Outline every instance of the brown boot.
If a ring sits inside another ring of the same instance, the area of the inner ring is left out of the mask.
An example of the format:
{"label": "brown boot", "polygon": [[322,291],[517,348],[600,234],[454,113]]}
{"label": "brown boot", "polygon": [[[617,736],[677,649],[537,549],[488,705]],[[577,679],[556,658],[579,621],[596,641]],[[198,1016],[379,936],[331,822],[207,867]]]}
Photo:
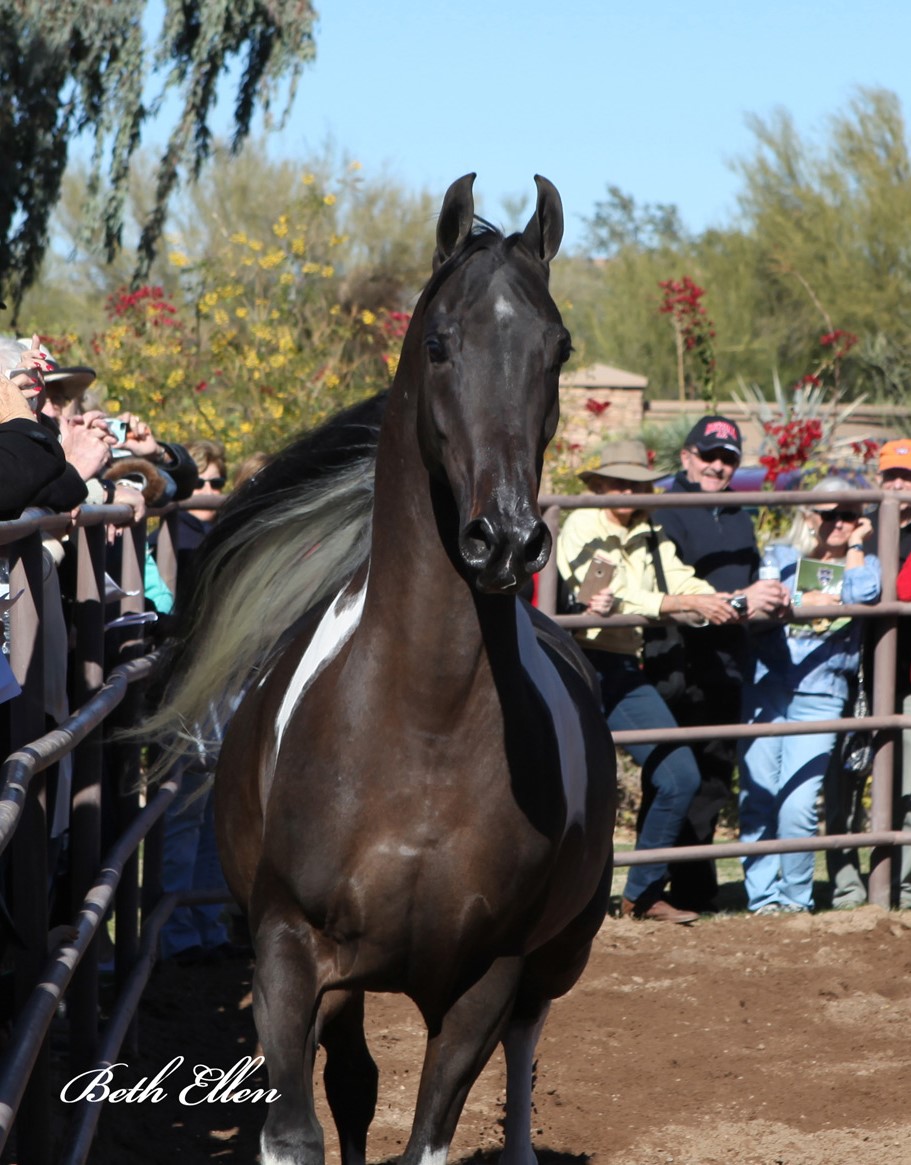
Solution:
{"label": "brown boot", "polygon": [[664,899],[659,898],[643,908],[638,908],[636,903],[626,898],[621,898],[621,916],[640,919],[647,919],[655,921],[666,921],[681,924],[691,924],[699,919],[699,913],[677,909]]}

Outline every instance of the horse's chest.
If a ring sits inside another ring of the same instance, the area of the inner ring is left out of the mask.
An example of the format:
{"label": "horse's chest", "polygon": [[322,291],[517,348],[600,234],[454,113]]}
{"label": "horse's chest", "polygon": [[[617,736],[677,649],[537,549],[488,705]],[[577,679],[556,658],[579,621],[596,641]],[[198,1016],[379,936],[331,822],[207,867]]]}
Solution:
{"label": "horse's chest", "polygon": [[516,612],[520,660],[528,681],[538,695],[545,724],[536,726],[552,739],[559,768],[559,777],[566,808],[565,829],[585,824],[587,792],[589,777],[589,758],[582,712],[553,663],[539,645],[531,621],[522,607],[517,605]]}

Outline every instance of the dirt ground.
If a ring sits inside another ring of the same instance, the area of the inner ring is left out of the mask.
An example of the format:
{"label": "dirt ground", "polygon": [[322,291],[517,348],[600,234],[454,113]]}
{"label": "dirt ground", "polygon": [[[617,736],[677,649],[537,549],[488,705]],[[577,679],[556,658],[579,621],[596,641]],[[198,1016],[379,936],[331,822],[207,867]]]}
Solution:
{"label": "dirt ground", "polygon": [[[911,915],[868,906],[851,912],[822,912],[814,916],[754,918],[737,914],[706,918],[691,927],[608,918],[596,941],[589,968],[573,992],[554,1006],[539,1047],[533,1139],[542,1165],[578,1165],[588,1159],[600,1165],[894,1165],[911,1161],[911,1106],[908,1068],[911,1050]],[[96,1165],[255,1162],[265,1103],[186,1105],[175,1102],[195,1063],[228,1068],[256,1049],[250,1002],[251,965],[236,960],[213,967],[159,967],[141,1009],[140,1054],[124,1050],[120,1085],[154,1074],[178,1054],[187,1057],[162,1103],[105,1104],[91,1160]],[[396,1158],[406,1142],[422,1053],[422,1027],[411,1004],[397,997],[372,997],[368,1009],[368,1037],[381,1072],[379,1105],[367,1152],[373,1163]],[[502,1058],[498,1052],[469,1096],[450,1159],[495,1161],[500,1142],[504,1095]],[[337,1144],[321,1100],[329,1161],[338,1162]]]}

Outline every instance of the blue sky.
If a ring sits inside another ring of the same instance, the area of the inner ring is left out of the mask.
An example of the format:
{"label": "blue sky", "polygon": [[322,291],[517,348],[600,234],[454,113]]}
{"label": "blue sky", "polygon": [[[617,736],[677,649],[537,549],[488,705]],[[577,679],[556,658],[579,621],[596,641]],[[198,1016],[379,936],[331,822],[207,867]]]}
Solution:
{"label": "blue sky", "polygon": [[479,173],[475,188],[480,211],[497,222],[505,220],[502,198],[532,194],[535,171],[552,179],[563,194],[570,246],[582,240],[583,224],[610,182],[642,202],[676,203],[688,228],[698,231],[735,215],[738,180],[727,163],[750,153],[754,138],[745,123],[747,113],[767,117],[780,105],[790,110],[802,135],[822,136],[829,116],[845,107],[859,85],[887,87],[900,95],[906,114],[911,113],[911,2],[907,0],[675,0],[401,0],[316,0],[321,15],[317,29],[317,58],[301,80],[291,119],[269,146],[276,157],[302,158],[329,140],[363,164],[368,177],[387,171],[399,182],[441,196],[450,181],[471,169]]}

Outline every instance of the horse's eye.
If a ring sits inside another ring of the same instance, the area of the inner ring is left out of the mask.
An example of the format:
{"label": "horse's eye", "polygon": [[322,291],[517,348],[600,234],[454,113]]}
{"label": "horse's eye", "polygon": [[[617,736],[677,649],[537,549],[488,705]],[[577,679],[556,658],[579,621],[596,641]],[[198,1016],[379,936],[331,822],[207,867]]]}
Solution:
{"label": "horse's eye", "polygon": [[553,370],[558,371],[569,359],[573,350],[570,334],[566,333],[560,341],[555,354]]}
{"label": "horse's eye", "polygon": [[434,364],[439,364],[445,362],[447,358],[447,352],[446,347],[441,337],[437,335],[430,335],[425,340],[425,345],[430,362]]}

